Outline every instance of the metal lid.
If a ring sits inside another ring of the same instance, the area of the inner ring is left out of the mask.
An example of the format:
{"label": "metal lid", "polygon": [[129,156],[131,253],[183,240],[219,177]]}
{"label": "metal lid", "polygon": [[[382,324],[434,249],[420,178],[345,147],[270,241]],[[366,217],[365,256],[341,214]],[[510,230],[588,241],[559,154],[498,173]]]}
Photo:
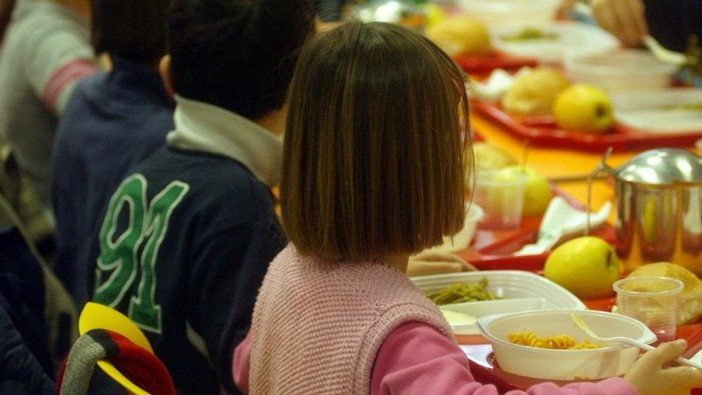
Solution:
{"label": "metal lid", "polygon": [[615,175],[617,179],[626,181],[662,185],[671,184],[675,182],[702,182],[702,158],[687,150],[671,148],[663,148],[645,151],[632,158],[627,162],[618,168]]}

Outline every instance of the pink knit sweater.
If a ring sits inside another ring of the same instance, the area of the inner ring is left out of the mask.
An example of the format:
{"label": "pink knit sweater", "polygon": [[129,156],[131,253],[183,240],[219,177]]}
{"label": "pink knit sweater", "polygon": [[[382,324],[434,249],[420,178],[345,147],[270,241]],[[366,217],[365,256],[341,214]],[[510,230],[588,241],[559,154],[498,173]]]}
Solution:
{"label": "pink knit sweater", "polygon": [[425,297],[403,273],[381,262],[330,262],[302,256],[291,243],[272,263],[261,287],[254,312],[251,331],[252,349],[249,383],[251,394],[330,394],[334,393],[355,394],[368,394],[373,364],[378,350],[389,333],[400,324],[411,321],[424,322],[434,327],[448,338],[452,338],[451,329],[443,319],[437,307]]}

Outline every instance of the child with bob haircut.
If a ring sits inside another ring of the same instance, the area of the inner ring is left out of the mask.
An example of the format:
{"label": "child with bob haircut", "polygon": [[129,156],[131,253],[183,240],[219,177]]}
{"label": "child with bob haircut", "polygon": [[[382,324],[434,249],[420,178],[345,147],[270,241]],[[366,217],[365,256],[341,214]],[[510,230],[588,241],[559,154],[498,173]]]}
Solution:
{"label": "child with bob haircut", "polygon": [[[233,367],[234,381],[242,391],[254,394],[498,394],[495,386],[474,381],[467,359],[455,341],[450,328],[437,307],[405,276],[409,256],[441,242],[443,236],[459,231],[464,213],[464,160],[464,144],[470,143],[467,127],[468,101],[462,72],[447,55],[421,35],[392,24],[351,21],[313,37],[302,50],[291,85],[284,148],[284,169],[280,190],[283,224],[290,243],[271,263],[256,301],[251,331],[235,351]],[[593,383],[574,383],[561,388],[552,383],[537,384],[526,392],[515,391],[511,394],[678,394],[702,384],[702,372],[689,367],[660,368],[685,350],[684,340],[664,344],[640,358],[624,378],[616,377]]]}

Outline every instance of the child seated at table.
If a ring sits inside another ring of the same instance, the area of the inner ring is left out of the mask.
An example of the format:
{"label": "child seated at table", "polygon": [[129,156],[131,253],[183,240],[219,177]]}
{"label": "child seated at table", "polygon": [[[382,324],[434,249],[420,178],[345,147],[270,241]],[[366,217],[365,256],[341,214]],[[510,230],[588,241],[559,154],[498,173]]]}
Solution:
{"label": "child seated at table", "polygon": [[[464,160],[464,145],[470,143],[467,127],[468,101],[462,72],[445,53],[420,35],[395,25],[354,21],[315,36],[303,49],[291,84],[284,147],[284,169],[280,193],[283,224],[290,243],[271,263],[257,298],[251,330],[234,354],[233,375],[238,388],[250,393],[401,394],[498,394],[495,386],[474,381],[467,358],[455,342],[450,328],[438,309],[405,275],[409,255],[442,242],[442,237],[460,230],[464,212]],[[617,377],[594,383],[574,383],[561,388],[552,383],[538,384],[522,394],[678,394],[702,384],[702,372],[688,367],[661,368],[685,350],[685,341],[670,342],[642,356],[623,378]]]}

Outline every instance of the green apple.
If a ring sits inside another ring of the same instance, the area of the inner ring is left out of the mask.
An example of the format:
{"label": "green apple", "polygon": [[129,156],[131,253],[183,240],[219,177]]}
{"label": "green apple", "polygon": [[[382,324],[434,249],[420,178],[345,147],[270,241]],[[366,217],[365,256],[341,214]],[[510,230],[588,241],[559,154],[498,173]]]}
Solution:
{"label": "green apple", "polygon": [[553,194],[549,182],[543,175],[532,168],[519,165],[510,165],[499,170],[498,177],[507,178],[516,178],[515,175],[526,175],[526,180],[522,213],[523,216],[532,216],[543,215],[547,208],[551,200]]}
{"label": "green apple", "polygon": [[580,236],[565,242],[554,249],[547,259],[544,266],[544,277],[564,287],[581,299],[595,299],[608,297],[614,294],[613,283],[618,280],[621,272],[618,258],[614,249],[609,243],[600,237],[590,236]]}
{"label": "green apple", "polygon": [[598,134],[605,133],[611,129],[614,123],[614,115],[612,102],[608,94],[602,89],[596,86],[583,83],[575,83],[560,91],[554,100],[552,110],[556,124],[559,128],[578,132]]}

